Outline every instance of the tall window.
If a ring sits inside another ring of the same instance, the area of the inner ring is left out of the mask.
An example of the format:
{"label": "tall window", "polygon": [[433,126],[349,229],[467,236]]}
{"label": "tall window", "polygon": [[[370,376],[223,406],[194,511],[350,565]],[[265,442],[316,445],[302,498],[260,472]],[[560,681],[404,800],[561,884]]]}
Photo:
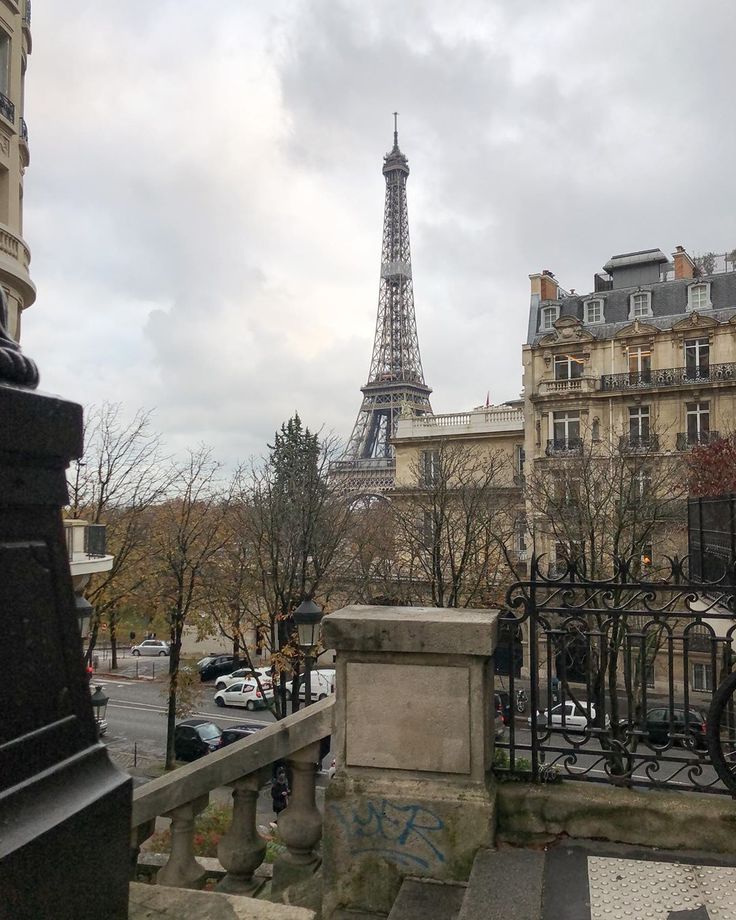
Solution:
{"label": "tall window", "polygon": [[686,377],[689,379],[695,379],[708,378],[709,374],[709,338],[695,338],[697,339],[686,340],[684,348],[685,354],[685,363]]}
{"label": "tall window", "polygon": [[641,345],[628,348],[628,362],[629,366],[630,382],[634,384],[640,383],[648,383],[651,379],[651,348],[648,346]]}
{"label": "tall window", "polygon": [[514,471],[518,477],[523,476],[524,472],[525,454],[525,450],[523,446],[517,444],[515,447],[515,467]]}
{"label": "tall window", "polygon": [[710,299],[709,284],[703,284],[691,285],[688,289],[688,301],[687,306],[689,310],[705,310],[710,309],[712,305]]}
{"label": "tall window", "polygon": [[585,303],[585,324],[594,324],[603,322],[603,300],[592,300]]}
{"label": "tall window", "polygon": [[10,36],[0,29],[0,91],[4,96],[9,96],[9,77],[10,55]]}
{"label": "tall window", "polygon": [[540,330],[544,331],[554,329],[554,323],[558,316],[558,312],[559,308],[556,306],[546,306],[541,309],[540,320]]}
{"label": "tall window", "polygon": [[578,412],[555,412],[553,415],[553,435],[555,447],[562,449],[568,449],[576,447],[580,440],[580,421]]}
{"label": "tall window", "polygon": [[652,316],[651,301],[651,292],[638,292],[631,295],[630,300],[630,308],[629,319],[635,319],[641,317]]}
{"label": "tall window", "polygon": [[687,437],[687,441],[689,445],[707,442],[710,429],[709,401],[704,402],[686,403]]}
{"label": "tall window", "polygon": [[632,445],[641,444],[647,444],[649,441],[650,427],[650,411],[649,406],[637,406],[629,408],[629,435]]}
{"label": "tall window", "polygon": [[556,355],[554,359],[554,368],[555,380],[567,380],[581,378],[584,365],[584,360],[582,356],[570,355]]}
{"label": "tall window", "polygon": [[440,473],[440,454],[438,450],[423,450],[421,456],[421,472],[422,484],[427,487],[438,484]]}
{"label": "tall window", "polygon": [[695,691],[713,691],[713,675],[712,666],[708,664],[698,663],[693,663],[692,668],[692,677],[691,688]]}

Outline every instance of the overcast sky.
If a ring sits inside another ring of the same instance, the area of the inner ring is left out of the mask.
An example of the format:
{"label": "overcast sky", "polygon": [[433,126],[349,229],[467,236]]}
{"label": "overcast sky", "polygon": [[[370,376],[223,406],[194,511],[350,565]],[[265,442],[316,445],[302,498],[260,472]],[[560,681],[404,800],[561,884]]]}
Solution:
{"label": "overcast sky", "polygon": [[588,292],[594,275],[614,252],[683,244],[692,253],[736,248],[735,188],[736,3],[652,2],[397,0],[216,0],[47,1],[33,4],[33,47],[25,90],[32,162],[26,174],[24,235],[30,246],[38,300],[24,315],[23,349],[40,364],[43,388],[89,404],[109,400],[155,409],[156,424],[173,451],[204,441],[228,464],[262,453],[275,428],[297,409],[308,424],[348,437],[358,410],[370,360],[377,302],[383,199],[382,157],[392,144],[392,110],[400,111],[400,143],[412,167],[408,190],[416,307],[421,354],[435,412],[451,412],[519,396],[529,297],[528,273],[551,268],[564,287]]}

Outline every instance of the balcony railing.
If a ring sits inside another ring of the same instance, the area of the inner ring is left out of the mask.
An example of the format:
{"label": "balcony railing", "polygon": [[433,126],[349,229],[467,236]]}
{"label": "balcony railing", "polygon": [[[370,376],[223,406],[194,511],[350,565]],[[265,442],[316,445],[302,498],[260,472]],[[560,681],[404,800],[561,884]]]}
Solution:
{"label": "balcony railing", "polygon": [[30,27],[31,21],[31,0],[25,0],[24,4],[23,11],[22,21],[24,26]]}
{"label": "balcony railing", "polygon": [[106,524],[75,524],[67,521],[64,526],[68,555],[70,562],[84,561],[82,557],[101,558],[106,556]]}
{"label": "balcony railing", "polygon": [[84,531],[84,551],[88,556],[101,557],[106,555],[106,525],[96,524],[89,524]]}
{"label": "balcony railing", "polygon": [[7,96],[0,92],[0,113],[9,121],[13,123],[15,122],[15,105]]}
{"label": "balcony railing", "polygon": [[722,363],[698,368],[670,368],[655,370],[604,375],[600,378],[602,391],[625,390],[632,390],[689,385],[705,382],[736,381],[736,363]]}
{"label": "balcony railing", "polygon": [[576,378],[547,380],[540,381],[539,390],[539,395],[552,395],[561,393],[569,395],[594,392],[599,379],[587,376],[575,377]]}
{"label": "balcony railing", "polygon": [[29,139],[28,134],[28,127],[25,120],[21,115],[20,120],[20,135],[22,140],[27,144]]}
{"label": "balcony railing", "polygon": [[171,852],[167,862],[158,871],[157,884],[187,888],[199,887],[211,870],[194,856],[194,819],[207,805],[212,791],[226,785],[233,789],[233,819],[229,830],[223,835],[218,846],[218,859],[223,868],[217,875],[226,875],[221,889],[232,893],[255,894],[259,885],[252,877],[266,856],[266,841],[259,835],[257,825],[257,804],[259,792],[270,776],[270,765],[286,759],[294,774],[288,806],[279,817],[279,836],[288,851],[274,864],[274,879],[282,859],[291,869],[303,867],[305,872],[318,863],[314,853],[322,834],[322,817],[316,805],[315,786],[318,765],[322,755],[321,742],[330,736],[334,698],[328,698],[265,728],[251,736],[138,787],[133,796],[132,839],[134,875],[150,866],[145,856],[138,865],[140,845],[154,833],[156,817],[171,817]]}
{"label": "balcony railing", "polygon": [[684,451],[692,448],[709,444],[718,439],[720,436],[718,431],[710,430],[712,431],[692,433],[683,432],[677,433],[676,442],[676,447],[678,451]]}
{"label": "balcony railing", "polygon": [[626,435],[619,438],[619,451],[622,453],[629,453],[659,451],[659,444],[658,437],[652,433],[639,435]]}
{"label": "balcony railing", "polygon": [[554,438],[547,441],[546,456],[556,456],[577,455],[582,453],[582,449],[583,443],[581,438],[577,437],[571,437],[562,439]]}

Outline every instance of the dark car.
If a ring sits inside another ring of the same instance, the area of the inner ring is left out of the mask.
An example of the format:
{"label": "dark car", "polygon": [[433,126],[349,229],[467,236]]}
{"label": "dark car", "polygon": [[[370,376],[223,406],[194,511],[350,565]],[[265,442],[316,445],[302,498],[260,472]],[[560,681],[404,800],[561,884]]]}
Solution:
{"label": "dark car", "polygon": [[695,747],[702,750],[707,748],[706,733],[707,717],[703,710],[688,706],[688,718],[686,727],[685,707],[677,704],[672,711],[672,721],[670,721],[670,706],[664,706],[653,708],[647,711],[645,726],[649,741],[653,744],[663,746],[670,742],[677,743],[683,743],[684,738],[671,738],[671,735],[691,736]]}
{"label": "dark car", "polygon": [[258,731],[266,727],[264,723],[244,723],[229,727],[223,730],[220,742],[220,747],[224,747],[235,742],[251,736]]}
{"label": "dark car", "polygon": [[222,655],[207,659],[199,666],[200,676],[200,680],[205,681],[212,680],[223,674],[229,674],[240,666],[242,662],[233,655]]}
{"label": "dark car", "polygon": [[175,759],[183,761],[192,761],[219,748],[222,731],[216,724],[205,719],[190,719],[181,722],[175,726],[174,741]]}

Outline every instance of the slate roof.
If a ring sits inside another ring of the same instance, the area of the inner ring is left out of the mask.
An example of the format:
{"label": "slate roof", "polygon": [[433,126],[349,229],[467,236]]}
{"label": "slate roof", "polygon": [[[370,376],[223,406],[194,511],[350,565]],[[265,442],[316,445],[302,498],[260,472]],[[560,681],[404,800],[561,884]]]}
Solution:
{"label": "slate roof", "polygon": [[[603,299],[605,324],[584,324],[584,328],[596,338],[608,339],[620,329],[630,324],[629,313],[629,296],[636,291],[651,291],[652,317],[643,317],[641,321],[661,329],[669,328],[688,314],[687,305],[687,289],[690,284],[701,282],[710,282],[712,309],[700,311],[704,316],[711,316],[720,322],[726,321],[736,314],[736,272],[727,272],[694,279],[681,279],[643,284],[625,288],[581,295],[566,296],[557,301],[545,302],[560,305],[560,316],[573,316],[583,321],[583,303],[592,299]],[[539,331],[539,316],[541,304],[536,304],[530,308],[528,344],[535,344],[550,331]]]}

